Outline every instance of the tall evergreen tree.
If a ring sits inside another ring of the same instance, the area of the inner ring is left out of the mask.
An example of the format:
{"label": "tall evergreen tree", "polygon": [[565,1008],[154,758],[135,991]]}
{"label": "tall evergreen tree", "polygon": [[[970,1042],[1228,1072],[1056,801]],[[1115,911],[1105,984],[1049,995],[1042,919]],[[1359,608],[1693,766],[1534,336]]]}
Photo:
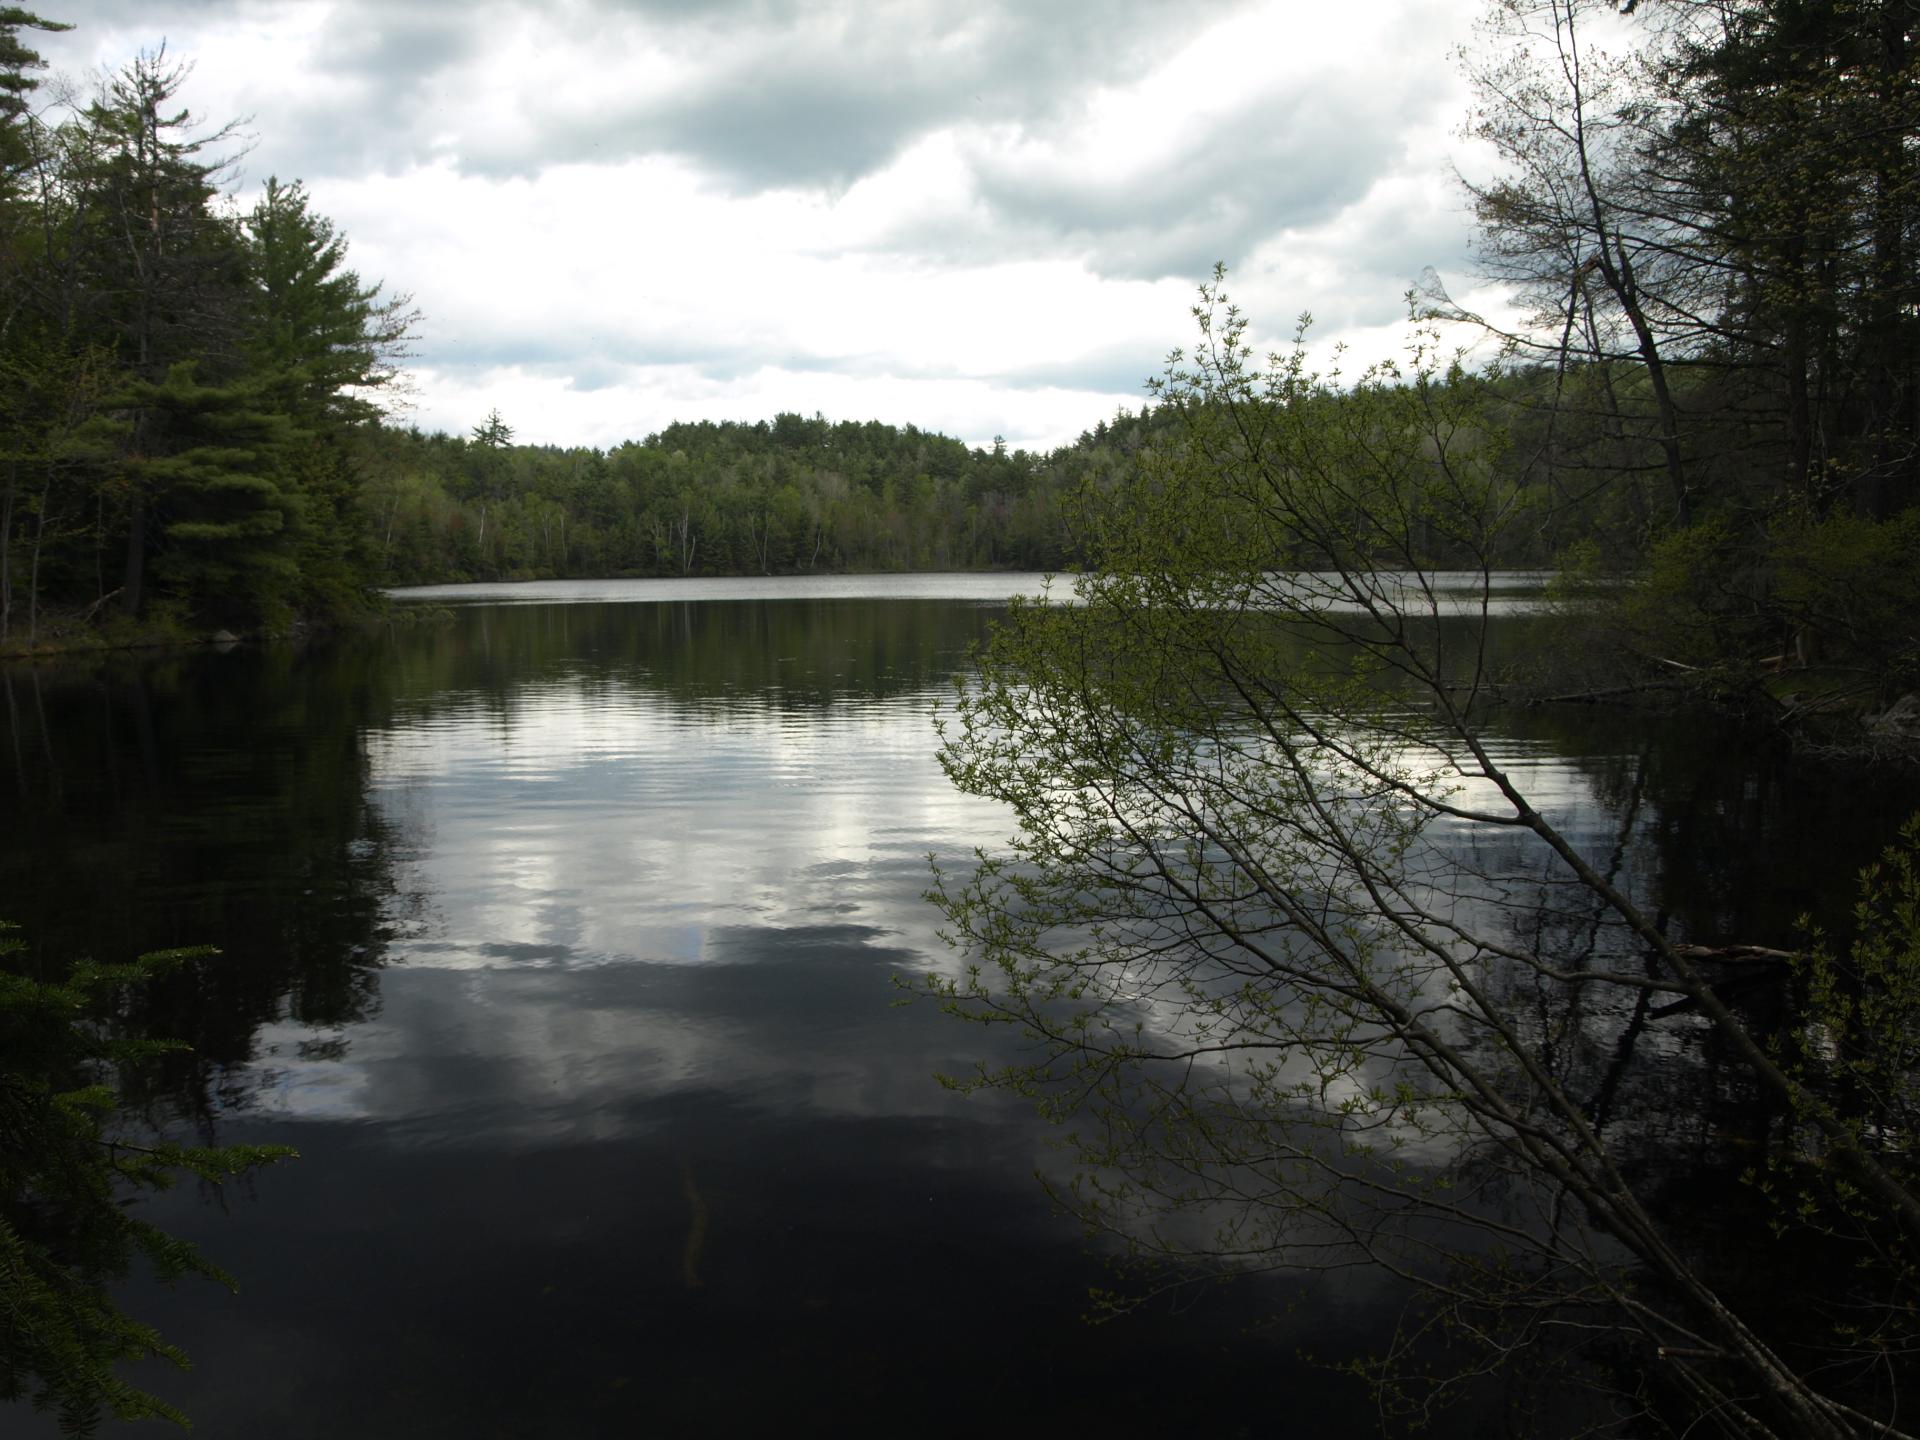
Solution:
{"label": "tall evergreen tree", "polygon": [[46,67],[44,58],[20,39],[22,29],[54,34],[74,28],[69,24],[48,20],[18,6],[0,6],[0,186],[9,185],[15,173],[31,164],[34,146],[28,131],[32,110],[32,97],[39,81],[34,72]]}
{"label": "tall evergreen tree", "polygon": [[378,393],[394,386],[409,331],[418,318],[408,295],[383,296],[381,284],[364,284],[357,272],[345,266],[347,243],[330,220],[315,213],[303,184],[270,177],[258,202],[242,223],[249,282],[250,357],[279,373],[291,389],[291,401],[316,419],[359,421],[379,414]]}
{"label": "tall evergreen tree", "polygon": [[[75,324],[108,343],[134,381],[159,387],[177,363],[192,362],[208,383],[229,379],[237,366],[244,261],[231,226],[213,212],[218,180],[228,161],[216,152],[234,134],[232,125],[195,135],[196,118],[176,101],[189,70],[169,62],[163,48],[141,54],[111,81],[71,126],[68,185],[75,191]],[[139,616],[147,600],[148,563],[159,540],[146,478],[160,473],[145,461],[165,456],[165,428],[159,413],[136,407],[127,436],[127,451],[144,462],[125,471],[114,492],[123,537],[119,593],[123,613]]]}

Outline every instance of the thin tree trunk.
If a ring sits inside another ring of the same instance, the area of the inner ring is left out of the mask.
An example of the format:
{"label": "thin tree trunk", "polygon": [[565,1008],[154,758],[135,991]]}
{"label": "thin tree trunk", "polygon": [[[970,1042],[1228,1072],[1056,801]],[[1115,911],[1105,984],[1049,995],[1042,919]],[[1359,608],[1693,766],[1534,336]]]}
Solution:
{"label": "thin tree trunk", "polygon": [[16,490],[14,466],[10,464],[4,502],[0,506],[0,643],[9,638],[12,606],[11,579],[11,524]]}
{"label": "thin tree trunk", "polygon": [[1663,357],[1639,299],[1625,240],[1618,227],[1608,224],[1608,205],[1592,172],[1585,120],[1586,97],[1579,90],[1580,55],[1571,6],[1555,22],[1566,26],[1562,49],[1563,62],[1570,63],[1574,86],[1573,135],[1581,185],[1594,226],[1595,247],[1591,263],[1597,265],[1631,326],[1655,396],[1660,426],[1659,440],[1674,497],[1677,524],[1684,529],[1691,525],[1692,505],[1679,444],[1676,407],[1669,388]]}
{"label": "thin tree trunk", "polygon": [[33,694],[48,787],[58,812],[62,789],[59,763],[52,746],[52,730],[47,718],[41,687],[40,667],[36,666],[30,669]]}
{"label": "thin tree trunk", "polygon": [[389,557],[391,541],[399,500],[399,493],[396,487],[389,509],[383,540],[381,555],[383,572],[389,568]]}
{"label": "thin tree trunk", "polygon": [[[1691,526],[1692,504],[1678,435],[1677,406],[1671,394],[1663,358],[1639,300],[1624,242],[1615,232],[1616,255],[1608,258],[1604,241],[1600,247],[1601,270],[1634,331],[1638,349],[1655,396],[1659,425],[1658,437],[1675,502],[1677,523],[1682,529]],[[1596,199],[1594,209],[1598,219],[1599,207]]]}
{"label": "thin tree trunk", "polygon": [[136,495],[131,506],[123,571],[121,610],[129,617],[137,616],[141,608],[145,575],[147,510],[144,497]]}
{"label": "thin tree trunk", "polygon": [[[1904,317],[1912,303],[1905,257],[1905,239],[1912,212],[1912,162],[1906,146],[1882,147],[1874,179],[1871,237],[1872,252],[1865,331],[1869,422],[1875,432],[1869,439],[1870,462],[1863,472],[1855,506],[1860,514],[1874,520],[1886,520],[1893,510],[1893,494],[1904,491],[1914,475],[1915,376],[1912,343]],[[1880,97],[1889,104],[1908,81],[1907,27],[1912,23],[1911,5],[1889,4],[1883,6],[1877,39]]]}
{"label": "thin tree trunk", "polygon": [[21,750],[19,727],[19,716],[12,683],[12,672],[10,667],[0,667],[0,686],[4,686],[8,712],[9,730],[18,790],[23,798],[28,790]]}
{"label": "thin tree trunk", "polygon": [[1823,514],[1826,506],[1824,487],[1815,487],[1812,463],[1812,425],[1804,318],[1796,312],[1789,322],[1785,339],[1785,356],[1788,408],[1788,457],[1789,485],[1809,501],[1810,509],[1817,515]]}
{"label": "thin tree trunk", "polygon": [[30,647],[37,644],[38,608],[38,577],[46,519],[46,511],[50,498],[50,483],[42,490],[31,554],[29,596],[29,630],[28,643]]}

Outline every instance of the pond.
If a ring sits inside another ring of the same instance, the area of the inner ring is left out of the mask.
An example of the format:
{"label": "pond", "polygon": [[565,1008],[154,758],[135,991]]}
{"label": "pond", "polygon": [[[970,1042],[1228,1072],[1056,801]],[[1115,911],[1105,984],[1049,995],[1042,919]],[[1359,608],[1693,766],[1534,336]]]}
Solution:
{"label": "pond", "polygon": [[[151,1117],[183,1134],[296,1145],[302,1157],[220,1197],[181,1188],[142,1207],[240,1277],[241,1291],[129,1283],[125,1304],[191,1353],[196,1369],[138,1374],[213,1436],[579,1436],[881,1429],[929,1435],[1019,1424],[1270,1434],[1278,1405],[1300,1434],[1373,1434],[1368,1393],[1327,1365],[1379,1346],[1404,1297],[1388,1282],[1355,1271],[1180,1294],[1107,1325],[1088,1325],[1089,1288],[1114,1282],[1104,1256],[1050,1207],[1034,1176],[1059,1164],[1048,1128],[1011,1101],[951,1096],[934,1081],[1009,1043],[901,999],[898,981],[954,964],[926,899],[929,854],[957,861],[1006,835],[1006,815],[950,789],[935,761],[932,715],[1010,593],[1036,593],[1041,577],[1000,575],[443,587],[452,620],[316,642],[2,670],[0,766],[15,818],[0,845],[0,906],[41,956],[116,959],[167,945],[220,947],[140,1000],[130,1024],[195,1047],[151,1079]],[[1777,943],[1799,912],[1835,901],[1920,795],[1826,773],[1710,723],[1544,708],[1502,719],[1497,756],[1594,843],[1626,837],[1625,869],[1680,933]],[[52,1434],[23,1410],[0,1415],[7,1434]]]}

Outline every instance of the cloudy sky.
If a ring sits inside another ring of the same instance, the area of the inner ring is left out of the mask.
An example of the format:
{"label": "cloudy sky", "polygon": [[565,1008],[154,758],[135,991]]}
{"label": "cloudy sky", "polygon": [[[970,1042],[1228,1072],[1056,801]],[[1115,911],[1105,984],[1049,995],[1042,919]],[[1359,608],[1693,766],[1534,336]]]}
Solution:
{"label": "cloudy sky", "polygon": [[1143,397],[1142,382],[1188,334],[1193,287],[1223,260],[1235,295],[1275,339],[1311,310],[1317,337],[1370,357],[1398,345],[1405,290],[1426,265],[1469,294],[1468,220],[1452,174],[1476,161],[1457,132],[1468,103],[1449,50],[1470,38],[1478,0],[1384,0],[1342,7],[1309,0],[584,0],[545,5],[402,0],[53,0],[38,8],[79,28],[34,43],[80,85],[157,44],[194,68],[181,98],[211,125],[240,117],[253,141],[233,184],[243,206],[267,175],[299,179],[349,237],[354,268],[417,300],[413,422],[464,431],[496,406],[525,441],[614,445],[680,419],[761,419],[783,410],[916,424],[978,443],[1053,446]]}

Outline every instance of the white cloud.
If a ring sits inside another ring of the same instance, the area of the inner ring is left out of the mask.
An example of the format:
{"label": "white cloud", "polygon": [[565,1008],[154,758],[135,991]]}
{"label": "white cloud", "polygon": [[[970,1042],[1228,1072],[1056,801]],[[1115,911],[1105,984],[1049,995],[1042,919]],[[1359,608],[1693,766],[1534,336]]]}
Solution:
{"label": "white cloud", "polygon": [[1288,0],[1197,8],[924,4],[749,6],[728,9],[576,2],[559,14],[497,3],[478,16],[420,3],[159,0],[144,6],[102,4],[92,23],[39,44],[68,70],[117,64],[160,39],[196,68],[183,97],[203,116],[251,115],[257,135],[238,199],[269,173],[306,178],[317,208],[341,224],[361,274],[413,293],[422,311],[415,420],[460,431],[497,406],[526,440],[612,445],[684,418],[761,418],[781,409],[896,422],[1033,446],[1058,443],[1143,396],[1139,384],[1187,334],[1192,288],[1217,258],[1236,266],[1236,292],[1273,336],[1312,309],[1321,339],[1376,351],[1397,345],[1402,291],[1431,263],[1459,287],[1468,223],[1450,176],[1465,97],[1446,50],[1470,31],[1472,0],[1418,0],[1338,11]]}

